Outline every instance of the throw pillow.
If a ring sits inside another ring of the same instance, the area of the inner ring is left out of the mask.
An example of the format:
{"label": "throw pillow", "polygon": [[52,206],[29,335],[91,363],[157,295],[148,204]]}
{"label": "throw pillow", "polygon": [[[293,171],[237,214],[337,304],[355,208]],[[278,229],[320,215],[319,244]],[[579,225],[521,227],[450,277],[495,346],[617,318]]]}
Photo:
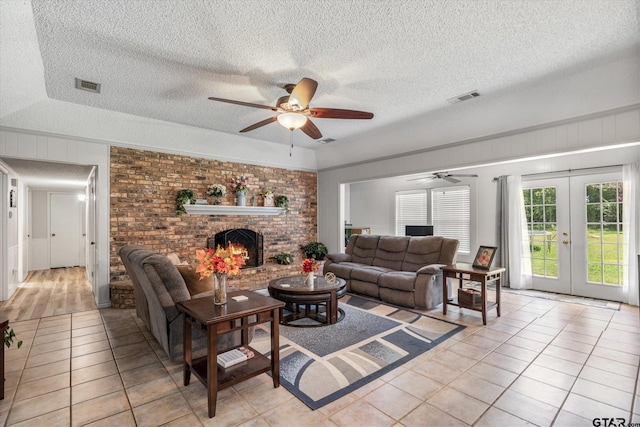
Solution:
{"label": "throw pillow", "polygon": [[195,268],[190,265],[176,265],[176,267],[182,276],[186,284],[188,290],[191,296],[193,296],[204,292],[213,291],[214,287],[214,280],[212,276],[200,279],[200,274],[195,272]]}

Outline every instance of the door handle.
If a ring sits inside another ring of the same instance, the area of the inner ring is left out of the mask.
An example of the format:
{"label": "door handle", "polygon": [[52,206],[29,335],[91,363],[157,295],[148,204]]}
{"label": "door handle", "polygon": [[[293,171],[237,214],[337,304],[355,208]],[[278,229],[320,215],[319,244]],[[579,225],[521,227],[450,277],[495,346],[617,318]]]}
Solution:
{"label": "door handle", "polygon": [[95,242],[90,242],[90,245],[95,245]]}
{"label": "door handle", "polygon": [[54,233],[50,236],[55,237],[55,233]]}

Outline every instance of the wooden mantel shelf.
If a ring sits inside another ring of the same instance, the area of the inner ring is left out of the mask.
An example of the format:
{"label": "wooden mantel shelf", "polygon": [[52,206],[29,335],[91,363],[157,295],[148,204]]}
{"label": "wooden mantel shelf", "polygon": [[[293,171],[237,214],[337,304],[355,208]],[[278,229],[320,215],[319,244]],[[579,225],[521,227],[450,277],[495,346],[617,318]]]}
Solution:
{"label": "wooden mantel shelf", "polygon": [[202,205],[190,204],[192,205],[185,204],[183,206],[187,213],[194,215],[278,215],[285,211],[285,209],[280,207],[246,206],[213,205]]}

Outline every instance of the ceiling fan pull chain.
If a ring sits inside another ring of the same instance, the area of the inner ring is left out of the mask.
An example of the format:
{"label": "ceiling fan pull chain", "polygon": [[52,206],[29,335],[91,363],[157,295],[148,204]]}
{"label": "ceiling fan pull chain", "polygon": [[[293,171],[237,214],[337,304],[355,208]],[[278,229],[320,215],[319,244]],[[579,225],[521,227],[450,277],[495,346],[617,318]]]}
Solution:
{"label": "ceiling fan pull chain", "polygon": [[290,132],[290,157],[292,156],[293,144],[293,129],[291,129]]}

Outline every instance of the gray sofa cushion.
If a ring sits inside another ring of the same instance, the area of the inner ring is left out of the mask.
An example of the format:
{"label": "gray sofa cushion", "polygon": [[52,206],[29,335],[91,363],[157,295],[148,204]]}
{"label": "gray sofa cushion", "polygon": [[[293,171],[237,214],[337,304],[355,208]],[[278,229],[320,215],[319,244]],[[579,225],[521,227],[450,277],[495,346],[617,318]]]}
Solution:
{"label": "gray sofa cushion", "polygon": [[381,287],[399,290],[407,292],[413,292],[414,290],[416,278],[416,274],[412,272],[398,271],[384,273],[378,280],[378,285]]}
{"label": "gray sofa cushion", "polygon": [[[377,250],[378,242],[380,236],[361,235],[355,235],[354,243],[351,254],[352,258],[351,261],[357,263],[368,265],[372,265]],[[349,244],[351,244],[351,240],[350,238]]]}
{"label": "gray sofa cushion", "polygon": [[409,242],[409,237],[381,236],[379,240],[375,256],[372,265],[379,267],[382,267],[394,270],[401,270]]}
{"label": "gray sofa cushion", "polygon": [[[410,241],[400,270],[414,272],[426,265],[439,263],[443,244],[443,238],[438,236],[430,236],[426,237],[412,237]],[[451,260],[455,259],[455,251]]]}
{"label": "gray sofa cushion", "polygon": [[378,282],[378,278],[385,273],[393,270],[385,268],[379,267],[364,267],[351,270],[351,280],[358,280],[375,284],[379,283]]}

